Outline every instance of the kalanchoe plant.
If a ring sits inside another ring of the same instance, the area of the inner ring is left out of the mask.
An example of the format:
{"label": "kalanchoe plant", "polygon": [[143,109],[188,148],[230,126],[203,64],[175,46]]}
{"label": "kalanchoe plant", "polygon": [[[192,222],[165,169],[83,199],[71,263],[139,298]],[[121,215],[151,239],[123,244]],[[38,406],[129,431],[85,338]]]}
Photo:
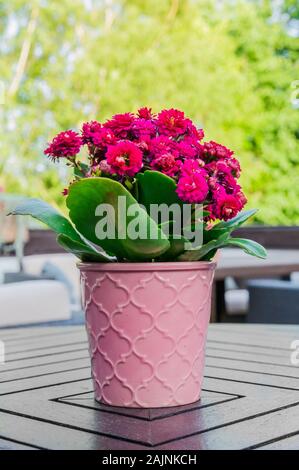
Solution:
{"label": "kalanchoe plant", "polygon": [[[247,201],[238,182],[241,167],[232,150],[214,141],[204,142],[204,131],[196,127],[190,119],[186,118],[183,112],[175,109],[163,110],[156,116],[149,108],[140,108],[136,115],[131,113],[118,114],[103,124],[96,121],[84,123],[80,133],[68,130],[57,135],[43,152],[54,161],[63,160],[74,169],[74,177],[68,188],[64,189],[70,221],[43,201],[32,199],[15,209],[14,214],[30,215],[43,222],[56,232],[58,243],[83,261],[105,262],[118,261],[192,261],[212,259],[218,249],[227,246],[237,246],[252,255],[264,258],[267,254],[262,246],[253,241],[231,237],[231,233],[254,214],[255,210],[241,212]],[[118,216],[117,200],[121,195],[128,208],[137,206],[139,224],[146,226],[146,236],[132,240],[123,230],[132,222],[132,215],[127,212],[123,224],[118,217],[114,220],[115,238],[99,239],[94,230],[98,222],[97,207],[102,204],[111,204]],[[193,231],[202,230],[203,243],[187,250],[184,235],[172,232],[173,219],[160,223],[151,217],[150,204],[178,204],[182,206],[192,204],[194,209],[190,224]],[[199,216],[195,209],[197,204],[202,204],[203,210]],[[151,237],[151,229],[156,229],[157,238]],[[84,146],[87,150],[85,157],[81,157]]]}

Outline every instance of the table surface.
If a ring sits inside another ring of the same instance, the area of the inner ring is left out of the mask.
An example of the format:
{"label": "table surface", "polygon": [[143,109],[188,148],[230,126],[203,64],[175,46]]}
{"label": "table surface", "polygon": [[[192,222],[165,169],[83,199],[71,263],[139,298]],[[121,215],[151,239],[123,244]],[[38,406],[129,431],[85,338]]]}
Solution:
{"label": "table surface", "polygon": [[291,365],[290,356],[291,352],[290,345],[294,339],[299,339],[299,326],[249,325],[227,324],[210,326],[208,342],[204,385],[201,402],[181,407],[145,410],[114,408],[96,403],[93,396],[85,331],[83,327],[63,327],[0,330],[0,339],[5,342],[7,363],[0,365],[0,449],[106,449],[113,450],[136,449],[176,449],[299,449],[299,366]]}
{"label": "table surface", "polygon": [[215,280],[221,280],[228,276],[238,277],[239,278],[281,276],[289,274],[295,271],[299,271],[299,250],[287,249],[268,249],[267,251],[268,255],[266,259],[260,259],[249,255],[238,249],[226,249],[221,250],[220,257],[217,264],[217,268],[215,274]]}

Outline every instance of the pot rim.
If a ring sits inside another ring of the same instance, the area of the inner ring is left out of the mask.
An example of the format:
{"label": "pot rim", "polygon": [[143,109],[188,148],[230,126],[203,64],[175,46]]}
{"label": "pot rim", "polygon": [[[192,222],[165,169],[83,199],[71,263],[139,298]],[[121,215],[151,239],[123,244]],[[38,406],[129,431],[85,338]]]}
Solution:
{"label": "pot rim", "polygon": [[210,270],[214,270],[217,263],[214,261],[185,261],[181,262],[126,262],[122,263],[118,262],[105,263],[87,262],[78,262],[77,265],[80,271],[131,271],[168,271],[199,270],[203,271]]}

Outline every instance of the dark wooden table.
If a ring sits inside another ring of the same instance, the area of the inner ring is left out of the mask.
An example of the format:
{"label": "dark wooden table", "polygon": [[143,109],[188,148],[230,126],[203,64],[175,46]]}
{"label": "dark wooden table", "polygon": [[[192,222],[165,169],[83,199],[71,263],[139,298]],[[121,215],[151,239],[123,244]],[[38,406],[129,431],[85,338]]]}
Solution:
{"label": "dark wooden table", "polygon": [[145,410],[114,408],[99,405],[93,398],[85,331],[83,327],[64,327],[10,330],[0,330],[0,338],[6,344],[6,363],[0,366],[0,449],[106,449],[113,450],[136,449],[189,449],[299,449],[299,366],[292,365],[290,359],[292,341],[299,338],[299,327],[262,325],[215,325],[210,325],[204,385],[201,401],[184,407]]}

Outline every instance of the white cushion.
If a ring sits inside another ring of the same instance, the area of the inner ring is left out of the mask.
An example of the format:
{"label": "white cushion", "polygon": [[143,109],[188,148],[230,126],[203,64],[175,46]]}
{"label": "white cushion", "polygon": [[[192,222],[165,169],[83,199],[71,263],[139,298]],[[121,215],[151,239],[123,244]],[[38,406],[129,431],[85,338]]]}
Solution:
{"label": "white cushion", "polygon": [[27,281],[0,285],[0,327],[17,325],[20,324],[40,323],[51,321],[70,319],[71,315],[71,311],[68,292],[66,287],[60,282],[48,280],[42,280],[40,281]]}
{"label": "white cushion", "polygon": [[39,275],[43,267],[46,262],[50,262],[58,267],[65,275],[71,283],[74,289],[75,296],[78,300],[78,304],[80,304],[81,293],[80,288],[80,278],[79,271],[76,265],[78,259],[74,255],[65,253],[59,254],[45,254],[25,256],[23,262],[24,269],[28,274]]}
{"label": "white cushion", "polygon": [[231,315],[244,314],[248,313],[249,303],[249,294],[248,290],[244,289],[232,289],[234,290],[229,290],[225,292],[225,302],[226,310],[227,314]]}
{"label": "white cushion", "polygon": [[19,271],[19,267],[17,259],[14,257],[0,257],[0,285],[3,281],[5,272],[6,273],[17,272]]}

